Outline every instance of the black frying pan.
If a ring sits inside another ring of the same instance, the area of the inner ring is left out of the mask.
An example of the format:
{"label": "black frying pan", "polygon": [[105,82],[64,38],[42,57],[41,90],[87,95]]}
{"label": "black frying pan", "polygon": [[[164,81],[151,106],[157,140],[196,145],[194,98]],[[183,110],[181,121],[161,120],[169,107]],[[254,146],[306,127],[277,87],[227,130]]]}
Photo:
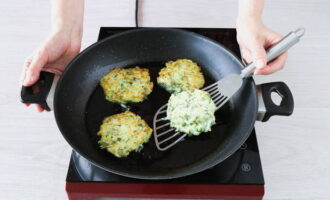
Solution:
{"label": "black frying pan", "polygon": [[[252,130],[258,114],[258,105],[262,110],[264,104],[264,112],[260,112],[260,120],[267,121],[271,115],[290,115],[293,110],[293,98],[287,86],[281,82],[262,84],[259,89],[262,94],[259,98],[262,102],[258,102],[257,88],[252,78],[245,80],[243,86],[223,108],[216,112],[216,125],[212,126],[212,131],[196,137],[190,137],[165,152],[158,151],[152,137],[140,153],[133,152],[126,158],[117,158],[111,154],[99,148],[97,143],[98,139],[96,134],[103,119],[107,116],[122,112],[123,108],[116,104],[106,101],[103,92],[98,84],[101,77],[116,67],[130,67],[138,65],[149,69],[155,85],[153,92],[148,96],[148,100],[141,103],[128,105],[132,111],[138,114],[152,127],[152,121],[154,114],[159,107],[167,102],[170,94],[156,84],[156,77],[166,61],[182,58],[192,59],[200,65],[206,78],[206,86],[232,73],[239,73],[244,66],[233,54],[217,43],[203,36],[187,31],[172,29],[149,28],[126,31],[112,36],[94,44],[82,52],[70,63],[57,84],[54,97],[54,112],[58,126],[68,143],[81,155],[103,169],[124,176],[145,179],[168,179],[185,176],[205,170],[221,162],[231,155],[245,142]],[[48,93],[52,85],[53,75],[48,73],[42,73],[41,78],[44,82],[44,86],[39,94],[32,94],[31,88],[22,88],[22,102],[27,103],[38,103],[47,108],[46,98],[53,98]],[[277,107],[271,100],[270,94],[274,91],[282,96],[282,103]]]}

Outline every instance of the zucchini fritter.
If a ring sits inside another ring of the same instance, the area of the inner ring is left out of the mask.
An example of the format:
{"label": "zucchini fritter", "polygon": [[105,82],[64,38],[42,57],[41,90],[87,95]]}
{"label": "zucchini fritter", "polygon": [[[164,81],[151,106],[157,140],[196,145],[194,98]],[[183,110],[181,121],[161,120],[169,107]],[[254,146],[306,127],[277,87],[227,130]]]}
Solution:
{"label": "zucchini fritter", "polygon": [[141,117],[129,111],[124,112],[119,114],[112,115],[104,119],[99,131],[97,134],[102,137],[99,141],[100,148],[105,149],[117,157],[126,157],[132,151],[138,151],[143,148],[143,143],[147,143],[152,133],[152,129],[148,125]]}
{"label": "zucchini fritter", "polygon": [[177,59],[179,60],[166,62],[166,67],[162,68],[157,79],[158,84],[164,88],[169,92],[173,92],[190,91],[202,88],[205,82],[204,77],[199,66],[194,62],[188,59]]}
{"label": "zucchini fritter", "polygon": [[117,103],[140,102],[144,100],[152,91],[153,87],[153,83],[151,82],[149,73],[148,69],[142,68],[138,67],[125,69],[123,68],[116,68],[100,79],[100,84],[105,94],[107,100]]}

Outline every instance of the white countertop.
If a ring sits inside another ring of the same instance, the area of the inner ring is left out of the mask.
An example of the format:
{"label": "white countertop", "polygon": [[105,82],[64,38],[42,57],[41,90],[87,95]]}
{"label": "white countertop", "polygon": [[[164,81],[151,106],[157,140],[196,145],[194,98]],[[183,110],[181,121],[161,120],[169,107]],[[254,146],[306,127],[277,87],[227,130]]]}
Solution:
{"label": "white countertop", "polygon": [[[330,57],[330,0],[278,0],[265,2],[264,20],[267,25],[282,34],[303,26],[308,30],[300,43],[290,50],[285,70],[270,76],[256,77],[257,82],[285,81],[292,90],[295,100],[294,114],[289,117],[272,117],[268,123],[256,122],[256,128],[266,185],[264,199],[271,200],[292,199],[307,200],[330,199]],[[27,109],[19,103],[19,88],[18,81],[23,61],[35,48],[47,34],[49,30],[49,2],[41,0],[3,0],[0,7],[0,107],[0,199],[49,200],[66,200],[64,185],[71,149],[58,130],[52,112],[39,114],[32,108]],[[183,27],[234,27],[237,10],[237,1],[229,0],[165,0],[141,0],[140,11],[140,26]],[[134,26],[134,0],[100,0],[96,1],[87,1],[83,42],[83,49],[97,40],[99,26]]]}

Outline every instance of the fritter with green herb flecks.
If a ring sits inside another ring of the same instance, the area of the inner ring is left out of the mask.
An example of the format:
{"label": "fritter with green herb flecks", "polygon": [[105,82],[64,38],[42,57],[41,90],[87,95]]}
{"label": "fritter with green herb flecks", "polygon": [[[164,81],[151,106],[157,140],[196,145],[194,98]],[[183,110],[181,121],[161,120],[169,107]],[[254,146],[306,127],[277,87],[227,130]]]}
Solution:
{"label": "fritter with green herb flecks", "polygon": [[119,114],[112,115],[104,119],[99,131],[97,134],[101,137],[99,141],[100,148],[105,149],[114,155],[119,158],[128,156],[130,152],[134,151],[138,151],[142,149],[144,143],[148,142],[150,137],[152,133],[152,130],[144,120],[139,116],[130,111],[126,111]]}
{"label": "fritter with green herb flecks", "polygon": [[184,91],[191,91],[195,89],[199,89],[202,88],[205,82],[204,77],[199,66],[194,62],[188,59],[177,59],[179,60],[166,62],[166,67],[162,68],[157,79],[158,84],[164,88],[169,92],[173,93]]}
{"label": "fritter with green herb flecks", "polygon": [[194,135],[198,135],[203,132],[211,131],[211,126],[215,124],[215,116],[216,106],[207,92],[197,89],[192,92],[188,91],[184,91],[179,93],[172,94],[168,102],[167,109],[167,115],[166,119],[170,120],[170,126],[175,128],[178,131],[186,133],[190,136]]}
{"label": "fritter with green herb flecks", "polygon": [[131,68],[116,68],[100,79],[100,84],[105,94],[107,100],[117,103],[138,102],[142,102],[152,91],[153,87],[153,83],[151,82],[149,73],[148,69],[138,67]]}

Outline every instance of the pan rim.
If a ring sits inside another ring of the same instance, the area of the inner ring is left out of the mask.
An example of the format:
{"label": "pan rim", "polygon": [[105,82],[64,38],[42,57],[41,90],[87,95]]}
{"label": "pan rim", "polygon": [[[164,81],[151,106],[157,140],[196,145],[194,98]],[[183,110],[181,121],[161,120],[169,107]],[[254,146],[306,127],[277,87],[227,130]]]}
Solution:
{"label": "pan rim", "polygon": [[[58,83],[56,87],[54,98],[54,113],[57,124],[60,131],[63,136],[68,143],[73,149],[75,151],[89,161],[95,165],[105,170],[118,175],[134,178],[141,179],[147,179],[152,180],[159,179],[172,179],[186,176],[194,174],[203,171],[216,165],[220,163],[226,159],[239,149],[239,148],[246,140],[249,136],[254,126],[254,122],[256,121],[257,111],[253,113],[253,118],[251,112],[252,121],[254,121],[246,131],[248,133],[241,138],[240,143],[236,143],[232,149],[232,150],[227,152],[226,156],[221,159],[210,159],[208,163],[204,163],[205,167],[198,167],[202,164],[197,164],[197,167],[193,166],[194,170],[193,169],[187,170],[184,172],[175,172],[180,169],[165,174],[159,175],[152,175],[154,174],[143,175],[136,173],[128,173],[104,166],[100,164],[94,159],[89,156],[85,153],[79,150],[74,143],[70,141],[66,135],[60,122],[59,116],[57,110],[57,106],[60,102],[60,98],[58,98],[58,94],[62,84],[65,76],[70,70],[75,62],[81,57],[95,47],[107,41],[123,35],[131,34],[135,32],[151,31],[165,31],[178,32],[202,39],[215,45],[219,47],[234,59],[243,69],[244,65],[238,57],[229,50],[222,45],[215,41],[211,39],[193,32],[188,31],[175,28],[138,28],[140,29],[135,29],[121,32],[94,43],[85,49],[80,53],[70,62],[61,76]],[[258,108],[258,101],[256,91],[255,94],[255,107]],[[255,88],[255,83],[252,77],[248,80]]]}

